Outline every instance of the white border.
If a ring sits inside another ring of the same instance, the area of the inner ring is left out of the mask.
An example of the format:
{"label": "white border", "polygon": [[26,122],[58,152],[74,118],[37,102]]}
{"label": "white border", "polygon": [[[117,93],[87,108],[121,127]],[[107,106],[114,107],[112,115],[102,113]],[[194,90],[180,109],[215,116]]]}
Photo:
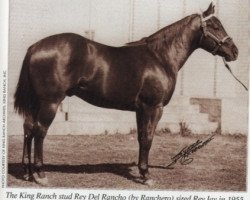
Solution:
{"label": "white border", "polygon": [[[190,200],[198,200],[193,197],[197,196],[200,198],[199,200],[209,200],[208,197],[212,198],[216,198],[216,200],[246,200],[250,199],[249,190],[249,163],[250,155],[248,150],[247,170],[247,192],[203,192],[181,191],[148,191],[116,190],[104,190],[64,189],[44,189],[16,188],[12,188],[6,187],[7,173],[5,179],[5,181],[0,187],[0,199],[5,200],[7,192],[10,192],[20,194],[20,192],[26,192],[30,194],[36,194],[40,192],[44,194],[53,194],[54,192],[58,195],[63,194],[69,194],[73,193],[74,196],[77,193],[84,195],[95,194],[100,194],[101,197],[103,195],[101,194],[116,195],[120,194],[126,196],[126,200],[132,200],[130,195],[132,194],[139,197],[138,200],[141,200],[141,195],[155,196],[159,195],[163,197],[164,196],[169,196],[174,198],[170,200],[189,200],[188,198],[191,196]],[[3,102],[2,95],[3,95],[2,91],[3,79],[2,80],[3,71],[8,71],[8,42],[9,8],[9,0],[0,0],[0,77],[0,98],[0,125],[2,130],[2,123],[3,111],[2,106]],[[1,165],[0,170],[1,180],[2,182],[2,161],[5,165],[5,170],[7,170],[7,159],[4,160],[0,159],[0,163]],[[1,135],[0,150],[0,156],[2,152],[2,143],[4,138],[7,146],[7,137],[3,138],[2,133],[0,130]],[[248,135],[248,149],[249,151],[249,147],[250,139]],[[248,4],[249,12],[249,18],[250,16],[250,7]],[[182,199],[177,197],[187,197],[186,199]],[[7,157],[7,149],[5,152],[6,159]],[[249,54],[250,52],[250,45],[249,47]],[[248,58],[250,62],[250,55]],[[16,200],[21,198],[17,197]],[[7,126],[6,128],[6,134],[7,132]],[[13,199],[12,197],[7,199]],[[84,199],[88,200],[88,198]],[[98,200],[102,200],[101,198]],[[250,24],[249,27],[250,30]],[[250,119],[249,122],[250,125]]]}
{"label": "white border", "polygon": [[[8,44],[9,12],[9,1],[7,0],[1,0],[0,3],[0,77],[1,75],[0,82],[0,124],[1,128],[0,153],[1,157],[0,162],[1,166],[0,171],[0,177],[1,181],[0,182],[1,183],[0,190],[1,188],[6,187],[7,173],[7,148],[2,147],[4,142],[6,146],[7,147],[7,136],[6,138],[7,132],[7,101],[8,103],[7,94],[6,92],[6,102],[3,106],[3,76],[4,70],[7,74],[5,79],[6,83],[6,91],[8,91],[8,75],[7,71],[8,67]],[[3,128],[2,130],[3,124],[3,111],[5,111],[6,126],[5,131],[5,138],[3,135]],[[4,199],[4,190],[0,192],[0,199]],[[5,108],[2,107],[5,106]],[[2,157],[5,156],[4,158]]]}

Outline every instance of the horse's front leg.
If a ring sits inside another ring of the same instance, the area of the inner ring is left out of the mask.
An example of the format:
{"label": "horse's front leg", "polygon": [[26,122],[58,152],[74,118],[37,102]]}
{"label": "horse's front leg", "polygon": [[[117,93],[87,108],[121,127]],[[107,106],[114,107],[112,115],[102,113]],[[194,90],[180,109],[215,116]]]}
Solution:
{"label": "horse's front leg", "polygon": [[152,182],[149,177],[148,165],[148,161],[149,153],[152,143],[155,130],[158,123],[162,115],[163,110],[163,106],[159,105],[151,107],[151,106],[144,105],[140,107],[140,109],[136,112],[137,124],[138,133],[139,151],[139,161],[138,166],[141,177],[142,176],[143,180],[146,184],[150,184]]}

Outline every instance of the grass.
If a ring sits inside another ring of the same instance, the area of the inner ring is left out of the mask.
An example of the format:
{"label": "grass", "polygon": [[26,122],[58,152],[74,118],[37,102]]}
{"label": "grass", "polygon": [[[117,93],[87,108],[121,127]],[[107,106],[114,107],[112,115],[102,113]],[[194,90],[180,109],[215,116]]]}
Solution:
{"label": "grass", "polygon": [[[208,135],[191,135],[187,137],[182,137],[179,135],[159,133],[155,135],[149,158],[151,177],[156,181],[155,185],[150,188],[135,181],[139,175],[137,167],[138,147],[137,138],[136,134],[121,135],[121,134],[110,135],[82,136],[47,136],[44,143],[44,159],[45,169],[49,182],[48,187],[93,188],[145,189],[181,190],[232,191],[246,191],[246,168],[247,146],[247,138],[241,135],[231,136],[216,135],[214,139],[208,144],[190,156],[195,159],[188,165],[175,164],[173,169],[168,169],[162,168],[171,162],[171,157],[177,154],[182,148],[195,142],[199,139],[203,141],[209,137]],[[23,173],[21,163],[23,136],[9,136],[8,169],[8,186],[13,187],[41,187],[33,182],[27,182],[22,179]]]}

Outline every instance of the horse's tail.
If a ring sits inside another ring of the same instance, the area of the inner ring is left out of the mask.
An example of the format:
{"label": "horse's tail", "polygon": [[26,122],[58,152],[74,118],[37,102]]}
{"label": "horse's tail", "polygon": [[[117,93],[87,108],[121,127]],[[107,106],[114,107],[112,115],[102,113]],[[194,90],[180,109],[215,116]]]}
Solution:
{"label": "horse's tail", "polygon": [[30,65],[30,50],[28,50],[23,62],[19,79],[14,96],[14,107],[17,112],[24,117],[30,116],[35,117],[38,111],[40,106],[38,98],[32,84],[30,77],[29,67]]}

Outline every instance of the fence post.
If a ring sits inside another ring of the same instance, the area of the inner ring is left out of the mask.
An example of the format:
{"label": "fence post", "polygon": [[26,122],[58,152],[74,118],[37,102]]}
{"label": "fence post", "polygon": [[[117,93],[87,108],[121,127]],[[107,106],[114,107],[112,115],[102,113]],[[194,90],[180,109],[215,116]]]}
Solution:
{"label": "fence post", "polygon": [[[184,66],[181,70],[181,73],[180,78],[181,76],[180,85],[180,95],[183,96],[184,94],[184,71],[185,73],[184,68],[185,70]],[[183,16],[184,18],[186,14],[186,0],[184,0],[183,3],[183,9],[182,11],[183,13],[182,12]]]}

